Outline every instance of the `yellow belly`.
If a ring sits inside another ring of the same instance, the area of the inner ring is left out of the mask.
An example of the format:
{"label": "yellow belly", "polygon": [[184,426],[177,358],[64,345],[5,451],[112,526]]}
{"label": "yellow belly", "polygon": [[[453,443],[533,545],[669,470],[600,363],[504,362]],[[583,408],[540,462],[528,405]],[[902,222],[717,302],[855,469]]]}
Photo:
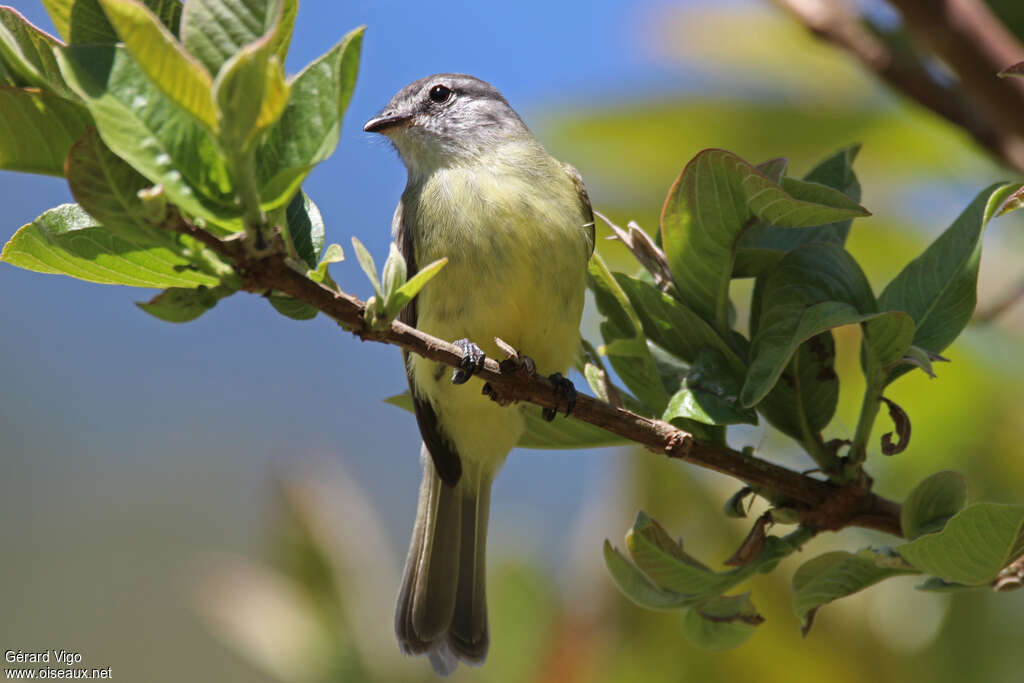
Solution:
{"label": "yellow belly", "polygon": [[[452,202],[448,214],[442,208],[417,216],[418,225],[432,224],[425,240],[422,229],[417,237],[417,261],[422,264],[447,255],[450,263],[430,282],[417,299],[418,329],[450,341],[467,338],[479,345],[490,358],[503,359],[493,338],[500,338],[535,361],[539,373],[567,372],[577,351],[585,285],[585,268],[590,249],[589,238],[578,204],[569,202],[563,187],[531,193],[529,188],[510,188],[508,183],[482,185],[478,173],[467,177],[454,171],[436,180],[440,186],[423,188],[428,201],[420,201],[420,207],[440,204],[429,200],[441,193]],[[523,425],[521,409],[540,409],[529,405],[511,409],[500,407],[481,393],[482,383],[476,379],[459,386],[450,384],[451,369],[415,356],[410,357],[417,393],[431,401],[441,424],[466,464],[499,464],[521,436]]]}

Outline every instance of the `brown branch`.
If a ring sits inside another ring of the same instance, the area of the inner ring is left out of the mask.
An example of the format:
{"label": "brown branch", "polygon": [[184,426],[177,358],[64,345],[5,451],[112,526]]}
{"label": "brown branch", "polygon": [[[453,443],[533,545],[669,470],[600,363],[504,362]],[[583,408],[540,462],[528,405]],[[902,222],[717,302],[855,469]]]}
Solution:
{"label": "brown branch", "polygon": [[961,77],[958,85],[945,84],[936,79],[920,61],[894,52],[836,0],[772,0],[802,23],[817,37],[846,51],[895,90],[968,132],[977,143],[1008,165],[1024,172],[1024,92],[1024,82],[1009,84],[1016,79],[998,79],[996,73],[1017,61],[1024,61],[1024,50],[982,3],[971,0],[891,0],[903,13],[908,29],[914,36],[924,40]]}
{"label": "brown branch", "polygon": [[[574,418],[597,426],[656,452],[732,476],[797,510],[804,524],[817,530],[837,530],[847,526],[865,527],[900,536],[899,505],[873,494],[865,487],[854,485],[843,487],[813,478],[718,444],[704,443],[666,422],[642,416],[581,394],[573,411]],[[253,255],[241,238],[221,240],[175,215],[165,223],[165,227],[192,236],[220,255],[231,260],[242,279],[244,290],[261,294],[276,290],[315,307],[364,340],[393,344],[431,360],[458,367],[462,359],[461,351],[452,344],[397,321],[387,329],[375,330],[364,323],[365,303],[353,296],[328,288],[289,266],[281,250],[264,255]],[[503,399],[525,401],[546,408],[559,409],[560,401],[554,387],[546,378],[517,371],[503,371],[496,360],[488,358],[478,376],[494,387]]]}

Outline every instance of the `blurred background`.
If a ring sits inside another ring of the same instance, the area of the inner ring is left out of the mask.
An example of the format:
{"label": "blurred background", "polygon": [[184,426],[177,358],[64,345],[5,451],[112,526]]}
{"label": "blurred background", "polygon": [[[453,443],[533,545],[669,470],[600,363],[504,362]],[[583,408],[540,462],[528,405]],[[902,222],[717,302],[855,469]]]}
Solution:
{"label": "blurred background", "polygon": [[[32,273],[2,265],[0,280],[0,650],[70,649],[122,681],[412,681],[432,678],[427,662],[401,658],[391,632],[393,602],[413,517],[420,473],[415,419],[381,400],[406,388],[397,349],[357,341],[322,317],[302,324],[279,316],[259,297],[233,296],[190,325],[160,323],[132,306],[152,293]],[[391,216],[405,180],[402,164],[383,140],[360,128],[402,85],[429,73],[461,70],[498,86],[554,155],[579,167],[596,208],[623,225],[632,218],[653,234],[666,191],[687,160],[704,147],[724,147],[754,162],[785,155],[795,176],[850,142],[864,143],[856,167],[872,217],[855,222],[848,247],[865,267],[877,292],[987,185],[1020,177],[991,161],[963,132],[888,90],[767,1],[519,3],[302,0],[288,66],[294,73],[358,24],[368,25],[359,77],[339,149],[304,185],[326,218],[329,243],[361,238],[381,264],[387,252]],[[494,486],[488,554],[492,649],[484,669],[460,669],[455,680],[503,681],[806,681],[1020,681],[1022,594],[937,594],[912,591],[913,578],[890,581],[824,608],[804,641],[788,601],[791,572],[805,558],[827,551],[895,541],[855,530],[821,537],[770,576],[753,581],[754,601],[768,620],[746,646],[725,654],[697,650],[682,637],[680,614],[643,612],[616,592],[600,559],[603,538],[618,545],[640,507],[686,540],[688,551],[718,567],[742,539],[750,521],[725,519],[720,508],[739,483],[635,450],[514,452]],[[1018,394],[1024,385],[1023,304],[969,330],[951,347],[935,381],[913,372],[889,394],[909,412],[915,430],[909,451],[869,463],[879,494],[901,499],[926,474],[952,467],[967,474],[973,498],[1020,503],[1024,486],[1024,428]],[[1024,249],[1024,221],[1015,214],[993,222],[985,240],[979,307],[992,305],[1018,286]],[[3,240],[47,208],[70,199],[63,180],[0,171]],[[837,332],[844,393],[830,437],[850,437],[860,399],[856,328]],[[796,467],[811,466],[761,427],[735,433],[730,441]],[[352,259],[331,268],[341,287],[365,298],[371,289]],[[54,30],[38,2],[23,0],[14,6],[41,27]],[[860,3],[882,26],[899,22],[885,4]],[[616,244],[601,243],[614,268],[633,268]],[[592,317],[583,330],[597,340]]]}

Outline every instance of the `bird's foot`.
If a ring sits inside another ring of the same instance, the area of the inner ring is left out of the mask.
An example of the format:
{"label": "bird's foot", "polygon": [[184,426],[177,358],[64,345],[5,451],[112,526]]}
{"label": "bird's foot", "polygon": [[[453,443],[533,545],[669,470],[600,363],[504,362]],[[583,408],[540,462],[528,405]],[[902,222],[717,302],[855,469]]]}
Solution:
{"label": "bird's foot", "polygon": [[483,350],[477,345],[468,339],[460,339],[453,342],[453,345],[459,348],[462,354],[462,358],[460,363],[460,367],[454,370],[451,379],[452,383],[458,385],[466,382],[476,373],[483,369],[486,356]]}
{"label": "bird's foot", "polygon": [[[554,386],[554,391],[557,399],[564,399],[566,403],[565,415],[569,416],[575,406],[577,399],[577,392],[572,382],[557,372],[547,378]],[[542,408],[542,417],[547,421],[553,421],[557,414],[558,410],[557,403],[555,408]]]}

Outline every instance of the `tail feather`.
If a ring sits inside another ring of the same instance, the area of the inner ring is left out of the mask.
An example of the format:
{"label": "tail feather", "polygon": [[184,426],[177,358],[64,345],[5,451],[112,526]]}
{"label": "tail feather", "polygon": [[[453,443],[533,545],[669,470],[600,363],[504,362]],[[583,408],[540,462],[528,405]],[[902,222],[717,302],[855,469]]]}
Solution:
{"label": "tail feather", "polygon": [[490,492],[490,481],[480,483],[476,497],[463,497],[463,505],[459,562],[459,578],[454,612],[449,635],[449,644],[458,657],[467,663],[482,664],[487,654],[489,643],[485,582],[486,563],[485,558]]}
{"label": "tail feather", "polygon": [[456,486],[449,486],[441,480],[425,447],[423,453],[424,477],[420,492],[419,505],[395,616],[396,633],[402,652],[413,655],[427,654],[436,672],[445,676],[453,672],[459,660],[472,664],[481,664],[486,656],[489,643],[486,606],[485,575],[485,551],[491,480],[489,476],[470,471],[465,472]]}

